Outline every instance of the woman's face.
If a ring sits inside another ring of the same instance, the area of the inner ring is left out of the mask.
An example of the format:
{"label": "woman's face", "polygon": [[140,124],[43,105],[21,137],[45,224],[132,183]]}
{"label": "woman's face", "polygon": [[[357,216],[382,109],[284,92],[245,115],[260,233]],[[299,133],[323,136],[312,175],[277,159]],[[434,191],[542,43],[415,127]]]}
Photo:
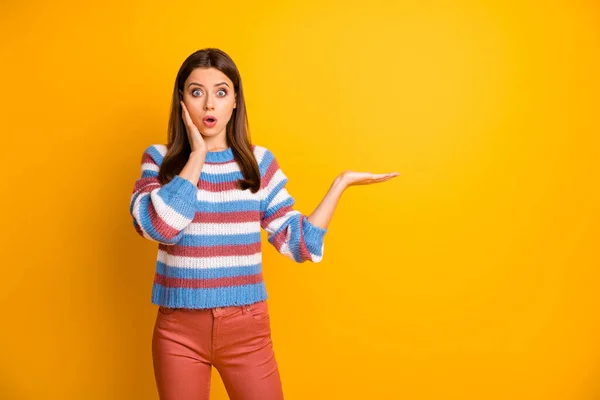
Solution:
{"label": "woman's face", "polygon": [[[203,136],[217,136],[221,134],[225,135],[225,129],[235,107],[236,109],[236,97],[232,81],[224,74],[219,70],[215,68],[195,68],[184,83],[183,91],[180,91],[184,102],[195,125]],[[212,123],[204,118],[209,116],[216,118],[216,123]]]}

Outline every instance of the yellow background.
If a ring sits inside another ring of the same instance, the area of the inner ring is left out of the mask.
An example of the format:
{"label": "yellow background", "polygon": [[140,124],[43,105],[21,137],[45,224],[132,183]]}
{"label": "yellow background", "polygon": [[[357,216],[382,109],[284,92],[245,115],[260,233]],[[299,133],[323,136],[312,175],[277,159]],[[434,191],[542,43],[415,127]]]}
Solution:
{"label": "yellow background", "polygon": [[[220,47],[237,62],[245,87],[253,142],[272,149],[290,180],[288,187],[302,213],[310,214],[343,169],[402,173],[387,183],[349,188],[342,196],[326,237],[323,263],[294,264],[263,242],[274,344],[287,399],[449,399],[588,400],[600,398],[598,158],[600,7],[595,1],[369,1],[125,2],[109,0],[100,2],[30,1],[3,3],[0,24],[2,60],[0,73],[3,157],[2,302],[0,397],[4,399],[157,399],[149,346],[157,308],[149,302],[157,247],[136,234],[128,212],[131,190],[139,173],[141,152],[151,143],[164,143],[172,87],[177,70],[187,55],[203,47]],[[227,399],[220,378],[214,370],[211,399]]]}

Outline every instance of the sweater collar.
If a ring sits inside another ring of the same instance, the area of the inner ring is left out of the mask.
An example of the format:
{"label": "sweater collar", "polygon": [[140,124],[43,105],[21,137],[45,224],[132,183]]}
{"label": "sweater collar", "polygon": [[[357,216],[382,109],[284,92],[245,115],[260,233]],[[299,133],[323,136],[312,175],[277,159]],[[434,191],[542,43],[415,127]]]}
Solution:
{"label": "sweater collar", "polygon": [[214,151],[207,151],[205,158],[205,162],[213,163],[217,163],[226,162],[234,160],[233,152],[231,147],[224,150]]}

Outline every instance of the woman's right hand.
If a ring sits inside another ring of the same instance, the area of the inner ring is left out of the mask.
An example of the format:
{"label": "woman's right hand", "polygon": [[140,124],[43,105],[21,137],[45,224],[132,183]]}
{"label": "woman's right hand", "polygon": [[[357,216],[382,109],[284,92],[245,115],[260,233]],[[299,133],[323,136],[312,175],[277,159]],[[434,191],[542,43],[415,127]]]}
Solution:
{"label": "woman's right hand", "polygon": [[208,150],[207,151],[207,146],[198,129],[193,122],[183,101],[179,101],[182,108],[182,118],[185,124],[188,138],[191,148],[191,153],[201,153],[206,154]]}

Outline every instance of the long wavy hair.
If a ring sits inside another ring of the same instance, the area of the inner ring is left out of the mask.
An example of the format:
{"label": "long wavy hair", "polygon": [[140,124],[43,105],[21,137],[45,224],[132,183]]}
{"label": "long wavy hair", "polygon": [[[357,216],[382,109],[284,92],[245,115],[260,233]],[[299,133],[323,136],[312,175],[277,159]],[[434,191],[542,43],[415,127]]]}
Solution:
{"label": "long wavy hair", "polygon": [[253,152],[253,146],[250,139],[250,133],[241,77],[233,60],[222,50],[215,48],[206,48],[197,51],[188,56],[181,66],[177,74],[173,90],[171,109],[168,125],[168,138],[167,151],[159,170],[159,183],[165,184],[172,180],[174,176],[181,172],[188,160],[191,152],[191,147],[187,135],[186,127],[182,118],[182,109],[180,103],[183,99],[184,83],[195,68],[216,68],[226,75],[233,83],[235,93],[237,93],[236,104],[226,128],[226,136],[227,146],[231,147],[234,158],[238,164],[244,178],[237,181],[238,188],[244,190],[250,188],[252,193],[256,193],[260,187],[260,173],[258,164]]}

